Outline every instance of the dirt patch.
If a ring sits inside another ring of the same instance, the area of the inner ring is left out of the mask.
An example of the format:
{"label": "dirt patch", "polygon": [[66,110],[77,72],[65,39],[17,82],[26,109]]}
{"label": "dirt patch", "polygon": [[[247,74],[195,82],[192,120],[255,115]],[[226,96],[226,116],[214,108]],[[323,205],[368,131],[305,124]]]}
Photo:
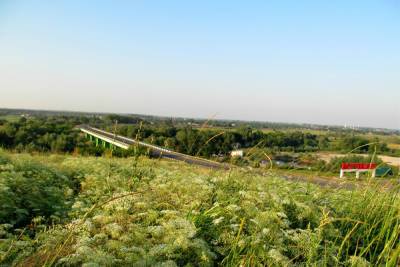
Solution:
{"label": "dirt patch", "polygon": [[[316,153],[316,154],[320,159],[325,161],[328,162],[333,158],[336,157],[341,157],[346,156],[346,154],[334,153]],[[396,166],[400,166],[400,157],[384,156],[377,156],[384,162],[391,165]],[[366,155],[360,154],[352,154],[355,155],[364,156]]]}
{"label": "dirt patch", "polygon": [[400,166],[400,158],[398,157],[384,156],[380,156],[378,157],[384,161],[384,162],[389,164],[392,165],[396,166]]}

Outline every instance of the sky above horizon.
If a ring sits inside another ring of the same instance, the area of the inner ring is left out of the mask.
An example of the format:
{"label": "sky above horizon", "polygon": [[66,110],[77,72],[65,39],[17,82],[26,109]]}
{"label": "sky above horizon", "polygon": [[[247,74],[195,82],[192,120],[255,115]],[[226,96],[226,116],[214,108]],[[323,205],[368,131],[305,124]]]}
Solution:
{"label": "sky above horizon", "polygon": [[69,1],[0,0],[0,107],[11,108],[44,109],[146,114],[170,116],[308,123],[381,127],[400,129],[400,2],[395,0],[371,1],[117,1]]}

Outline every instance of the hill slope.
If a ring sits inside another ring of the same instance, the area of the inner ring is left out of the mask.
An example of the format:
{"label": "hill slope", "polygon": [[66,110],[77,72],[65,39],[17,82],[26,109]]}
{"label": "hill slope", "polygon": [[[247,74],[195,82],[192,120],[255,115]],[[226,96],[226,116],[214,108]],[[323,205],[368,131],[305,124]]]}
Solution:
{"label": "hill slope", "polygon": [[[176,162],[144,159],[119,159],[61,156],[33,156],[2,153],[0,157],[0,206],[10,205],[12,198],[21,200],[12,202],[14,210],[24,210],[29,202],[32,208],[23,212],[25,221],[7,222],[13,213],[0,213],[0,259],[4,265],[15,264],[26,266],[56,265],[61,266],[133,266],[185,266],[244,265],[249,266],[266,265],[281,266],[306,264],[321,266],[341,264],[357,266],[386,263],[393,266],[397,263],[399,255],[400,214],[399,201],[395,193],[383,194],[374,190],[351,192],[317,187],[311,184],[290,182],[277,178],[272,174],[261,175],[240,170],[229,172],[203,169]],[[45,204],[36,203],[38,196]],[[16,188],[31,188],[21,192]]]}

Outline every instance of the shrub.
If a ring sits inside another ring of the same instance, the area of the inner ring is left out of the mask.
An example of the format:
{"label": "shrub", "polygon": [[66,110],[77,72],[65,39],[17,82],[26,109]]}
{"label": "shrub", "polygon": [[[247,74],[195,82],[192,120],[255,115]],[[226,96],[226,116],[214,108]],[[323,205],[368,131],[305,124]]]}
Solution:
{"label": "shrub", "polygon": [[8,159],[0,155],[0,224],[5,223],[11,224],[18,228],[29,224],[34,217],[41,216],[49,220],[60,220],[66,216],[70,203],[67,201],[72,200],[73,184],[70,178],[55,170],[33,161],[31,159],[15,160]]}

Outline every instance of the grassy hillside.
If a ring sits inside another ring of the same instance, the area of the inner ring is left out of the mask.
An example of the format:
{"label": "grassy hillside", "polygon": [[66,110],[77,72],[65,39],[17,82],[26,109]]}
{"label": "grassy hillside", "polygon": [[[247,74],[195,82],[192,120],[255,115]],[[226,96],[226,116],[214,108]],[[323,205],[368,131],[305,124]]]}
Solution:
{"label": "grassy hillside", "polygon": [[231,172],[207,170],[177,162],[132,158],[124,159],[60,156],[53,155],[33,156],[1,152],[0,157],[0,259],[1,265],[38,266],[214,266],[218,265],[231,266],[306,266],[364,266],[384,264],[391,266],[398,264],[400,249],[400,204],[396,192],[380,192],[374,189],[359,191],[345,191],[323,188],[304,183],[292,183],[275,177],[273,173],[262,175],[239,169]]}

